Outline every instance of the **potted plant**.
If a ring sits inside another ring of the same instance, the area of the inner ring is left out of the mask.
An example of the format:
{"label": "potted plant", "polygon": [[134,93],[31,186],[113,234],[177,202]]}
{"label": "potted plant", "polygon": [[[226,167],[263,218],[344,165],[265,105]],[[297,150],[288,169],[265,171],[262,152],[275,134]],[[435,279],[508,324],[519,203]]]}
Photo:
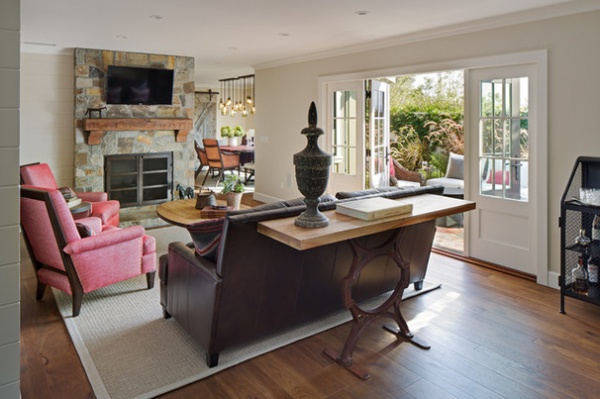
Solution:
{"label": "potted plant", "polygon": [[223,188],[221,194],[226,195],[227,203],[228,206],[232,206],[235,211],[240,208],[241,199],[245,189],[244,185],[239,178],[239,177],[233,174],[230,174],[224,178],[223,183]]}
{"label": "potted plant", "polygon": [[222,126],[220,132],[221,130],[221,137],[224,138],[228,139],[229,143],[230,142],[232,137],[233,137],[233,129],[229,126]]}
{"label": "potted plant", "polygon": [[233,130],[233,136],[232,140],[235,140],[235,144],[231,144],[232,146],[235,145],[237,145],[236,146],[241,144],[241,139],[239,139],[239,138],[244,136],[246,133],[243,128],[239,125],[237,125]]}

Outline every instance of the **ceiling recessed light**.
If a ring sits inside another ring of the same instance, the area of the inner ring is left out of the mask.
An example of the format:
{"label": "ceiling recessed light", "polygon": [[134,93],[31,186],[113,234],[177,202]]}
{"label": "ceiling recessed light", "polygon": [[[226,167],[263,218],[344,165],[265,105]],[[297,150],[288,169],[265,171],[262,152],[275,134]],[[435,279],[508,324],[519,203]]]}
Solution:
{"label": "ceiling recessed light", "polygon": [[355,14],[360,16],[364,16],[369,14],[370,12],[371,11],[363,10],[358,10],[360,11],[356,11]]}
{"label": "ceiling recessed light", "polygon": [[278,33],[279,36],[284,37],[289,37],[290,35],[290,33],[286,32],[282,32]]}
{"label": "ceiling recessed light", "polygon": [[150,15],[149,18],[157,20],[163,19],[163,17],[159,15]]}
{"label": "ceiling recessed light", "polygon": [[122,40],[127,39],[127,37],[123,35],[116,35],[116,38]]}

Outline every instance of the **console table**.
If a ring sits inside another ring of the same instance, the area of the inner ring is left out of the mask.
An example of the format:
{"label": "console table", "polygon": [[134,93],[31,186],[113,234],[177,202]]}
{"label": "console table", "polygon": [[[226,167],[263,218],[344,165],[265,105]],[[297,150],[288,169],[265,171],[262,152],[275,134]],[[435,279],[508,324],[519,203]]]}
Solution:
{"label": "console table", "polygon": [[[410,274],[408,263],[404,259],[397,243],[402,237],[402,229],[407,226],[430,221],[438,218],[475,209],[475,202],[428,194],[424,194],[400,199],[400,201],[413,203],[413,213],[370,221],[364,221],[331,211],[324,212],[330,222],[328,227],[313,229],[306,229],[294,225],[294,217],[265,221],[258,224],[258,232],[298,250],[304,250],[337,242],[348,241],[353,251],[353,259],[348,273],[344,280],[342,293],[345,307],[351,312],[353,319],[352,329],[345,343],[341,354],[332,349],[325,349],[325,354],[360,378],[367,379],[370,375],[352,362],[352,353],[363,331],[372,323],[383,318],[391,318],[398,326],[386,325],[386,329],[394,333],[400,338],[426,349],[430,347],[427,343],[414,337],[400,311],[400,304],[404,289],[408,286]],[[362,270],[373,259],[380,256],[388,256],[401,270],[400,278],[396,287],[388,299],[382,304],[373,309],[361,309],[352,298],[352,287],[359,277]],[[364,236],[388,230],[396,230],[391,239],[384,243],[378,243],[370,247],[361,246],[355,239]]]}

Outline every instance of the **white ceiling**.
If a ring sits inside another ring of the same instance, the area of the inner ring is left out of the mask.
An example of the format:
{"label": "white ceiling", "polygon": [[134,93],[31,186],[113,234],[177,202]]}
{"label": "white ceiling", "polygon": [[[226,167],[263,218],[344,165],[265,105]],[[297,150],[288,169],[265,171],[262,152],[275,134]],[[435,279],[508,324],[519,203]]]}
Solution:
{"label": "white ceiling", "polygon": [[[242,0],[21,0],[22,51],[38,53],[70,52],[77,47],[190,56],[195,58],[196,84],[200,87],[216,87],[220,79],[253,73],[255,65],[275,65],[299,59],[308,59],[335,53],[347,52],[442,34],[545,18],[599,8],[599,1],[595,0]],[[361,11],[367,11],[367,15],[357,15]]]}

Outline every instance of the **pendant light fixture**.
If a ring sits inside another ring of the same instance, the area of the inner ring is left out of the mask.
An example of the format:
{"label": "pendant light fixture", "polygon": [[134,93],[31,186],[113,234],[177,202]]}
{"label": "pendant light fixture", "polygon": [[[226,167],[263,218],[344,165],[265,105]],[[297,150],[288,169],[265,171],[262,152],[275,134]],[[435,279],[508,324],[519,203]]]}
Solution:
{"label": "pendant light fixture", "polygon": [[223,79],[219,80],[221,88],[221,99],[219,103],[219,109],[222,115],[229,115],[234,118],[240,112],[242,117],[245,117],[256,112],[254,97],[255,90],[254,85],[254,75],[239,76],[241,77]]}

